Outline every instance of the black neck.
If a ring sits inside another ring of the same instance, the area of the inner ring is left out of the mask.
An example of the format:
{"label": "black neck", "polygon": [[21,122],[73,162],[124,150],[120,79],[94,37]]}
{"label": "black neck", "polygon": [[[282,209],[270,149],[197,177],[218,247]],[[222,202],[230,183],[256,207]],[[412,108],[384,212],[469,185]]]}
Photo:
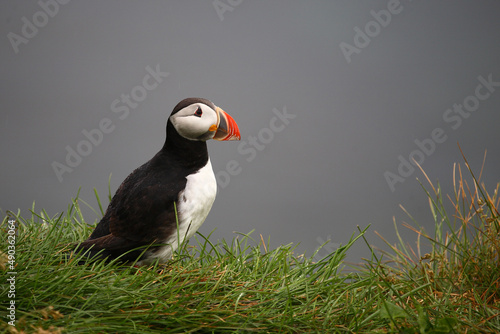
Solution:
{"label": "black neck", "polygon": [[170,120],[168,120],[166,130],[167,134],[165,143],[161,151],[170,155],[181,164],[187,167],[202,167],[208,162],[208,153],[206,141],[195,141],[187,139],[178,134]]}

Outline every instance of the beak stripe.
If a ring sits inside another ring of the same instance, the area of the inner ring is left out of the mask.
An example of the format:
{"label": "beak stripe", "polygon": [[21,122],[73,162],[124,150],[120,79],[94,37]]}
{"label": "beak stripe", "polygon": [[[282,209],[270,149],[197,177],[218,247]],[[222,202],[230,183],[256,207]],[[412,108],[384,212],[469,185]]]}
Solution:
{"label": "beak stripe", "polygon": [[216,133],[213,138],[217,140],[224,141],[236,140],[240,140],[241,138],[238,126],[232,117],[221,109],[217,107],[217,110],[219,118],[219,124]]}

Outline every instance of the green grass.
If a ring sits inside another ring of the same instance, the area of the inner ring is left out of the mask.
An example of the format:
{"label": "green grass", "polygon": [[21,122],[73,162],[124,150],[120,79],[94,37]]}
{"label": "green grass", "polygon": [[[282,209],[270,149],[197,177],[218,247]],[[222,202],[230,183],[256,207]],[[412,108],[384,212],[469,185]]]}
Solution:
{"label": "green grass", "polygon": [[[254,240],[251,235],[240,234],[229,242],[212,243],[209,237],[197,234],[195,246],[183,245],[168,264],[138,268],[99,261],[86,265],[78,265],[79,256],[67,256],[73,243],[84,240],[91,232],[80,211],[80,199],[73,200],[65,214],[53,217],[44,212],[23,218],[16,214],[11,217],[16,220],[15,287],[16,327],[7,324],[8,282],[9,261],[7,245],[8,217],[1,224],[0,280],[2,307],[0,311],[0,331],[10,333],[227,333],[235,332],[308,333],[352,332],[377,333],[445,333],[500,332],[500,283],[498,185],[491,196],[472,174],[472,181],[468,183],[457,165],[453,176],[455,187],[452,195],[447,198],[442,195],[439,185],[430,184],[430,191],[426,190],[436,230],[430,235],[413,222],[409,227],[416,231],[417,247],[412,249],[402,240],[384,253],[377,252],[365,240],[366,229],[358,229],[348,243],[319,261],[312,261],[316,254],[309,257],[294,254],[294,246],[288,245],[272,249],[261,237]],[[354,242],[366,242],[368,258],[355,270],[345,270],[344,257]],[[452,212],[445,212],[445,202],[452,203]],[[424,244],[430,245],[429,252],[421,255]]]}

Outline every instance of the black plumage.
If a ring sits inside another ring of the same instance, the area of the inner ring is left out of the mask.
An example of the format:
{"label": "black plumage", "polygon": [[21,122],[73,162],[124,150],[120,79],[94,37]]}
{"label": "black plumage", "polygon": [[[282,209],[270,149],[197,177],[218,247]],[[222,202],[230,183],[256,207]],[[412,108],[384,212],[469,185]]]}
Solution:
{"label": "black plumage", "polygon": [[[89,238],[77,246],[77,251],[86,251],[90,258],[99,252],[101,258],[113,259],[120,256],[122,261],[134,261],[144,252],[144,248],[156,243],[160,243],[177,231],[176,214],[173,203],[178,201],[179,194],[186,186],[187,176],[195,173],[207,164],[209,159],[207,145],[204,140],[194,140],[186,139],[177,132],[169,117],[166,127],[166,140],[160,151],[149,161],[132,172],[122,183],[113,197],[104,215]],[[191,98],[181,101],[173,110],[171,116],[180,110],[194,103],[203,103],[215,110],[216,106],[209,100],[197,98]],[[143,247],[132,252],[128,251],[139,247]]]}

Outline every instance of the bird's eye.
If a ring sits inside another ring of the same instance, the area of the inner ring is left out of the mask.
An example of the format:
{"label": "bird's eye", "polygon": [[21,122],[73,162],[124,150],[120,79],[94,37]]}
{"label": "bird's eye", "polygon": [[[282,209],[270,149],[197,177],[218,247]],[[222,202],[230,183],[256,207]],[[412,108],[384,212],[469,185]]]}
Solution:
{"label": "bird's eye", "polygon": [[201,117],[203,113],[201,109],[202,108],[198,108],[195,112],[194,115],[198,117]]}

